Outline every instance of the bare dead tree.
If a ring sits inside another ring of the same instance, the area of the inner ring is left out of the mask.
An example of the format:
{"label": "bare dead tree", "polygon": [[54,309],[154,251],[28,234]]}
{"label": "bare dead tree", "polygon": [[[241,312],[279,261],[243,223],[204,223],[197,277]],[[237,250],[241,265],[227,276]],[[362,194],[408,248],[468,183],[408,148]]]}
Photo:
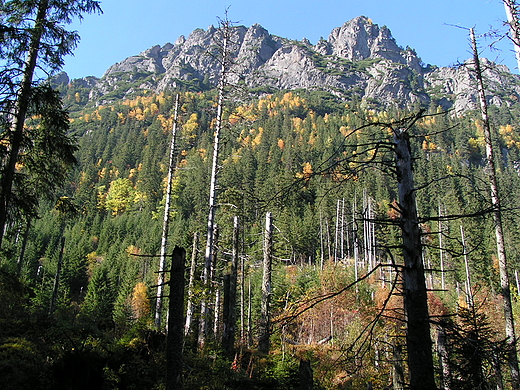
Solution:
{"label": "bare dead tree", "polygon": [[474,30],[470,28],[470,34],[473,53],[473,64],[477,81],[477,85],[486,149],[486,167],[485,172],[487,173],[490,187],[491,199],[493,210],[492,215],[495,231],[500,276],[501,292],[503,299],[505,322],[505,330],[509,346],[509,353],[508,362],[510,370],[513,389],[520,389],[520,375],[518,363],[516,339],[508,270],[501,213],[502,212],[496,172],[495,159],[491,133],[491,129],[488,114],[482,73],[477,45]]}
{"label": "bare dead tree", "polygon": [[209,203],[209,210],[207,224],[207,234],[205,252],[205,260],[203,274],[203,281],[205,289],[205,295],[202,299],[201,304],[201,309],[199,343],[199,348],[203,349],[208,331],[208,321],[209,312],[208,301],[212,283],[210,277],[214,254],[214,230],[217,207],[217,185],[219,170],[219,153],[222,134],[223,122],[224,98],[226,86],[228,85],[228,79],[231,69],[234,64],[231,50],[233,31],[233,23],[228,19],[226,14],[225,18],[219,21],[218,34],[218,59],[221,67],[220,72],[220,78],[218,84],[218,97],[213,146],[212,166],[210,182]]}
{"label": "bare dead tree", "polygon": [[432,343],[430,333],[430,322],[428,310],[427,292],[422,252],[421,234],[416,206],[415,194],[416,190],[413,177],[412,157],[410,148],[409,133],[410,126],[394,129],[394,150],[396,157],[396,170],[398,185],[400,220],[400,225],[402,233],[402,249],[404,264],[402,269],[404,304],[406,316],[406,337],[408,366],[410,374],[410,389],[437,390],[434,377],[434,369],[432,353]]}
{"label": "bare dead tree", "polygon": [[188,288],[188,298],[186,312],[186,318],[184,332],[185,336],[190,332],[191,324],[193,319],[194,309],[194,287],[195,277],[197,258],[199,238],[198,232],[195,232],[193,239],[191,261],[189,277]]}
{"label": "bare dead tree", "polygon": [[177,94],[176,97],[172,131],[172,136],[170,144],[169,159],[165,205],[163,221],[160,256],[158,276],[157,294],[155,316],[155,325],[157,329],[161,329],[162,316],[163,294],[165,278],[166,259],[167,259],[166,253],[168,244],[168,237],[170,214],[173,175],[175,171],[175,164],[174,159],[176,143],[177,124],[178,118],[179,94]]}

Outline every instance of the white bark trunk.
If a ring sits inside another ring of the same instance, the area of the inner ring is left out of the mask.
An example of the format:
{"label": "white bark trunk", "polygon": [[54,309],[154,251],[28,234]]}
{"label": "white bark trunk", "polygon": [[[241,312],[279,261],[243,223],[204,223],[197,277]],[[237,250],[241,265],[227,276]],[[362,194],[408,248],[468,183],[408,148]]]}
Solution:
{"label": "white bark trunk", "polygon": [[266,218],[264,244],[263,279],[262,284],[261,318],[260,323],[260,327],[259,344],[258,348],[260,352],[267,354],[269,352],[270,342],[270,309],[271,287],[272,257],[272,247],[273,243],[272,232],[272,215],[269,211],[266,215]]}
{"label": "white bark trunk", "polygon": [[480,64],[474,30],[470,28],[470,33],[472,45],[475,71],[477,80],[477,86],[480,103],[486,149],[487,164],[486,171],[488,175],[490,184],[491,199],[493,210],[492,216],[495,227],[495,231],[497,246],[497,254],[499,265],[501,292],[503,299],[505,322],[505,331],[509,348],[508,362],[511,375],[512,388],[516,390],[520,388],[520,376],[518,362],[515,331],[508,272],[501,215],[501,208],[496,175],[494,152],[492,144],[491,132],[487,110],[487,106]]}
{"label": "white bark trunk", "polygon": [[158,281],[155,317],[155,325],[157,329],[161,329],[162,318],[163,296],[165,277],[165,272],[167,257],[166,255],[168,243],[169,220],[172,186],[172,181],[175,168],[174,158],[175,152],[178,115],[179,95],[177,93],[172,130],[172,136],[170,144],[169,163],[167,177],[167,184],[165,206],[163,218],[162,237],[161,241],[160,258],[158,276]]}
{"label": "white bark trunk", "polygon": [[197,232],[195,231],[193,240],[191,261],[189,278],[188,289],[188,299],[186,313],[186,318],[184,330],[185,337],[190,331],[194,311],[193,294],[193,290],[195,278],[197,256],[199,237]]}
{"label": "white bark trunk", "polygon": [[208,331],[209,314],[208,301],[211,290],[211,268],[213,263],[214,249],[214,233],[215,219],[217,206],[216,202],[217,198],[217,185],[219,169],[219,152],[223,119],[224,90],[227,83],[227,76],[231,66],[229,49],[231,29],[231,23],[226,20],[221,23],[220,29],[222,33],[221,74],[218,86],[218,96],[216,120],[214,136],[212,163],[212,168],[210,181],[209,204],[209,209],[207,225],[207,237],[205,251],[205,265],[203,273],[203,279],[205,290],[205,295],[202,299],[201,305],[201,309],[199,343],[199,347],[203,349]]}

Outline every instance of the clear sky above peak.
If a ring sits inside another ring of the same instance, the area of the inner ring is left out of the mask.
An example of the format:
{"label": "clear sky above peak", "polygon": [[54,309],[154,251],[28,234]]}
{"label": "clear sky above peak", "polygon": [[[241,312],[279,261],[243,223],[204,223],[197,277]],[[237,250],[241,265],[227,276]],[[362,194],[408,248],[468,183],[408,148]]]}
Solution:
{"label": "clear sky above peak", "polygon": [[[478,35],[494,29],[504,33],[506,16],[502,0],[448,0],[426,1],[396,0],[322,0],[318,1],[302,0],[263,0],[259,1],[239,0],[128,0],[122,1],[106,0],[101,2],[103,15],[86,15],[81,23],[75,23],[69,28],[79,31],[81,41],[73,57],[67,57],[64,69],[72,79],[93,75],[100,78],[109,66],[158,44],[173,43],[181,35],[189,35],[194,29],[217,25],[219,17],[223,17],[226,9],[230,20],[246,26],[258,23],[272,34],[287,38],[300,40],[306,38],[314,44],[322,37],[326,39],[333,28],[337,27],[357,16],[364,15],[380,26],[387,25],[399,46],[413,48],[426,64],[446,66],[461,62],[470,57],[470,49],[467,31],[453,26],[474,27]],[[482,38],[479,43],[482,50],[481,55],[508,66],[514,74],[518,71],[511,43],[506,38],[497,44],[498,50],[485,49],[493,41]]]}

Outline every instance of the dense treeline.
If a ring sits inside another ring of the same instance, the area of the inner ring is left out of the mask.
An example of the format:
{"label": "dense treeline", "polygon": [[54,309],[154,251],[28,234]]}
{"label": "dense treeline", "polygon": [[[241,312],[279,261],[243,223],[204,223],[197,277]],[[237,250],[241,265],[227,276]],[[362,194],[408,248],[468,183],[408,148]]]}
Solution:
{"label": "dense treeline", "polygon": [[[399,289],[393,282],[396,268],[377,265],[399,263],[396,199],[396,179],[388,168],[394,157],[374,147],[392,135],[370,123],[389,123],[410,113],[371,109],[359,103],[341,101],[326,92],[291,91],[226,102],[219,185],[217,280],[223,275],[231,258],[233,218],[237,214],[241,220],[240,253],[244,263],[239,301],[245,315],[238,316],[241,351],[230,370],[231,362],[220,356],[209,363],[187,347],[187,388],[238,388],[247,381],[255,388],[296,388],[297,359],[313,362],[316,382],[325,389],[360,388],[370,381],[375,389],[398,383],[403,349]],[[76,167],[61,196],[74,204],[74,212],[65,212],[50,201],[41,206],[39,216],[7,238],[2,259],[2,354],[7,357],[0,368],[20,388],[160,388],[165,383],[163,333],[153,329],[152,323],[159,248],[175,95],[149,93],[97,106],[81,105],[81,91],[70,90],[64,99],[73,108],[71,124],[78,146]],[[502,340],[501,314],[492,308],[499,288],[487,185],[483,170],[485,153],[481,123],[472,112],[460,117],[432,108],[414,126],[412,142],[419,214],[423,219],[422,230],[428,286],[432,289],[430,308],[433,315],[456,314],[458,305],[465,307],[466,253],[478,312],[460,312],[451,336],[460,346],[475,317],[488,349],[496,348]],[[182,92],[169,243],[187,248],[190,259],[194,232],[205,233],[216,92]],[[519,265],[519,182],[518,171],[520,139],[516,125],[520,117],[519,106],[490,109],[501,157],[499,171],[512,276]],[[260,299],[263,219],[268,210],[275,217],[273,282],[274,354],[270,359],[250,354],[256,337]],[[486,357],[480,382],[497,383],[496,367],[502,357]],[[451,353],[454,368],[466,353],[463,346]],[[344,289],[343,293],[312,305],[313,300]],[[380,164],[355,162],[360,155],[365,162],[377,153]],[[439,222],[428,217],[473,215]],[[371,276],[350,288],[344,288],[369,271]],[[17,376],[23,371],[29,379],[22,384]],[[48,312],[54,298],[57,302],[52,317]],[[208,384],[204,375],[214,376],[214,385]],[[193,344],[196,334],[189,334],[187,345]],[[200,279],[197,275],[194,289],[200,292]],[[456,379],[452,388],[465,388]],[[200,255],[196,274],[203,269]],[[9,276],[18,273],[20,281]]]}

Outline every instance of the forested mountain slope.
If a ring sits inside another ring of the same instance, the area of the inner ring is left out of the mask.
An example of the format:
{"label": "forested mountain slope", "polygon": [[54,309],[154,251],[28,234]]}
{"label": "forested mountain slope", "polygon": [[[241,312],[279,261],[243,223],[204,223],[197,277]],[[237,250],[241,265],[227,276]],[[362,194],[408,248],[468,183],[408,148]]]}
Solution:
{"label": "forested mountain slope", "polygon": [[[424,66],[412,49],[399,49],[386,27],[381,28],[361,16],[336,29],[316,45],[271,36],[261,26],[236,27],[235,59],[239,67],[226,94],[218,187],[218,246],[214,290],[222,292],[233,252],[233,216],[240,216],[240,279],[237,327],[240,341],[237,356],[204,358],[195,354],[196,326],[188,334],[186,384],[190,388],[296,388],[297,361],[312,361],[317,385],[327,389],[383,388],[392,384],[403,346],[402,305],[396,275],[401,263],[398,196],[391,133],[386,126],[425,110],[410,130],[417,198],[432,317],[467,310],[464,284],[469,272],[488,344],[482,363],[488,383],[498,382],[490,352],[502,344],[502,314],[497,310],[499,285],[488,190],[482,123],[474,109],[476,100],[470,66],[451,69]],[[192,250],[194,234],[206,235],[212,148],[217,101],[218,62],[208,55],[215,29],[197,30],[173,44],[156,47],[111,67],[101,79],[56,80],[70,110],[71,126],[78,143],[78,163],[61,195],[75,206],[75,213],[65,213],[51,200],[42,205],[38,218],[11,230],[4,249],[3,268],[20,275],[21,285],[2,273],[6,286],[22,293],[2,302],[8,315],[2,337],[13,339],[0,353],[21,342],[20,355],[6,353],[8,368],[24,360],[25,375],[46,388],[160,388],[164,383],[164,329],[155,330],[152,323],[169,151],[176,94],[180,101],[169,244],[183,247],[196,256],[194,293],[197,308],[202,295],[203,243]],[[519,79],[501,67],[486,61],[491,118],[497,150],[507,247],[513,276],[520,265],[520,188]],[[255,351],[260,307],[265,212],[274,215],[274,257],[272,289],[273,345],[270,360]],[[463,371],[463,350],[452,350],[452,369]],[[454,345],[463,345],[465,321],[451,336]],[[220,351],[219,315],[211,351]],[[55,315],[47,315],[54,295],[57,299]],[[7,371],[14,378],[22,369]],[[57,269],[62,273],[55,289]],[[452,217],[437,221],[439,215]]]}

